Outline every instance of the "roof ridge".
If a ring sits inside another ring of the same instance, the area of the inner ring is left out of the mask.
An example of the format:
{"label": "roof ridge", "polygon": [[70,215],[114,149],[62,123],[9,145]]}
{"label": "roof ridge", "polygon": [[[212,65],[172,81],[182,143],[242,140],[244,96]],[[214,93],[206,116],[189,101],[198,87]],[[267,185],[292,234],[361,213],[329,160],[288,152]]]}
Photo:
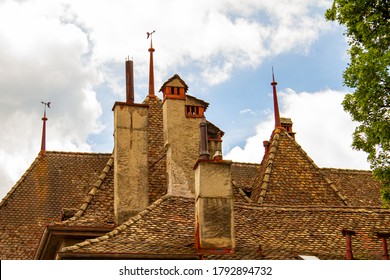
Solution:
{"label": "roof ridge", "polygon": [[173,196],[168,194],[163,196],[154,202],[142,211],[137,214],[122,224],[116,227],[111,231],[101,236],[91,239],[87,239],[84,241],[71,246],[65,247],[63,248],[59,251],[60,253],[73,251],[92,244],[107,240],[115,236],[130,226],[138,221],[162,203],[162,202],[170,197],[175,197]]}
{"label": "roof ridge", "polygon": [[[273,132],[271,144],[269,148],[268,156],[264,166],[265,166],[265,170],[263,174],[259,173],[258,179],[261,175],[263,178],[261,182],[261,191],[258,199],[257,200],[258,203],[261,204],[263,203],[267,190],[270,178],[270,175],[272,171],[272,167],[277,149],[279,145],[280,134],[281,130],[277,127]],[[254,180],[254,184],[256,184],[257,178]]]}
{"label": "roof ridge", "polygon": [[303,205],[299,206],[285,206],[266,204],[261,205],[257,204],[250,204],[238,203],[234,206],[243,209],[267,209],[277,211],[300,211],[298,212],[307,211],[315,211],[338,212],[348,212],[355,213],[353,212],[370,213],[390,213],[390,209],[377,207],[371,207],[349,206],[329,206],[311,205],[307,206]]}
{"label": "roof ridge", "polygon": [[343,202],[347,207],[348,205],[348,201],[347,197],[343,196],[333,182],[322,172],[321,173],[321,169],[299,144],[298,144],[296,140],[286,132],[285,134],[290,141],[295,145],[307,160],[309,160],[310,164],[312,164],[314,168],[315,168],[320,171],[320,174],[322,177],[331,188]]}
{"label": "roof ridge", "polygon": [[350,173],[368,173],[372,174],[372,170],[367,170],[355,169],[339,168],[326,167],[322,167],[321,170],[325,170],[341,172]]}
{"label": "roof ridge", "polygon": [[95,183],[94,183],[92,188],[86,197],[83,204],[80,207],[74,216],[62,222],[56,223],[54,224],[67,224],[71,221],[75,221],[81,217],[84,213],[90,204],[94,196],[100,188],[104,181],[108,173],[111,169],[114,163],[114,154],[112,153],[104,168],[103,169]]}
{"label": "roof ridge", "polygon": [[250,165],[259,166],[262,164],[260,163],[243,162],[237,162],[233,161],[232,164],[237,164]]}
{"label": "roof ridge", "polygon": [[108,155],[111,153],[105,153],[101,152],[99,153],[95,152],[91,152],[67,151],[45,151],[45,154],[60,154],[77,155]]}
{"label": "roof ridge", "polygon": [[38,154],[30,166],[23,174],[20,178],[8,192],[5,197],[1,200],[0,205],[0,207],[3,206],[3,205],[6,201],[14,192],[18,187],[25,179],[27,176],[31,171],[38,163],[42,157],[44,157],[45,154]]}

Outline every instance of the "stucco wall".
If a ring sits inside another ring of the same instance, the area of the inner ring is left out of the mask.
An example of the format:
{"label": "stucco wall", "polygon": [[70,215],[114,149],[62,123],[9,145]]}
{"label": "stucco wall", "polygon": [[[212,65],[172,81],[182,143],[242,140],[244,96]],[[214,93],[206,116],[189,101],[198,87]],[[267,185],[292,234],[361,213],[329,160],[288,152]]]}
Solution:
{"label": "stucco wall", "polygon": [[114,206],[115,222],[120,224],[147,207],[149,203],[148,192],[148,105],[116,103],[114,107],[114,140],[115,144],[114,157],[115,172],[114,173]]}
{"label": "stucco wall", "polygon": [[163,106],[163,115],[164,137],[165,145],[167,149],[167,159],[168,193],[183,196],[193,196],[194,192],[194,173],[193,168],[199,156],[199,143],[200,139],[199,132],[199,125],[201,121],[201,118],[190,118],[185,116],[185,100],[175,99],[165,99]]}

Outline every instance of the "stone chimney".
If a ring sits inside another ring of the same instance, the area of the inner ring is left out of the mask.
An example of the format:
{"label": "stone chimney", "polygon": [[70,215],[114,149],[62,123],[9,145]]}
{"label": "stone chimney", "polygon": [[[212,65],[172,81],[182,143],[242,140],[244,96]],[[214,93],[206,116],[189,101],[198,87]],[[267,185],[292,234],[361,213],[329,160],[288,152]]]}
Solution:
{"label": "stone chimney", "polygon": [[235,247],[234,228],[234,218],[233,205],[234,201],[233,194],[231,174],[231,161],[221,160],[199,159],[195,167],[195,220],[196,224],[195,245],[199,253],[206,253],[221,254],[234,252]]}
{"label": "stone chimney", "polygon": [[127,98],[127,102],[116,102],[113,107],[114,115],[114,212],[116,224],[121,224],[147,207],[149,203],[148,180],[148,114],[149,106],[145,104],[134,104],[132,98]]}

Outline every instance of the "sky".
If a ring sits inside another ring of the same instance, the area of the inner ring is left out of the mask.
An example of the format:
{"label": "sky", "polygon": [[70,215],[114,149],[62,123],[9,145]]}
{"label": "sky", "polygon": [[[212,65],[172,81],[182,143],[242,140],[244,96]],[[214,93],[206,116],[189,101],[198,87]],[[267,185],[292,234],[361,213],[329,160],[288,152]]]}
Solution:
{"label": "sky", "polygon": [[333,2],[328,0],[184,0],[144,0],[140,1],[108,0],[91,1],[87,0],[0,0],[0,130],[0,197],[4,197],[38,155],[41,143],[43,102],[51,102],[51,108],[47,110],[47,151],[113,152],[113,124],[112,107],[115,101],[125,101],[125,83],[124,64],[127,56],[134,60],[135,102],[142,102],[147,95],[149,59],[147,33],[156,30],[153,35],[155,80],[156,89],[176,73],[190,86],[188,93],[210,103],[206,118],[224,131],[223,146],[224,158],[242,162],[260,162],[264,152],[263,141],[269,139],[273,128],[272,67],[276,78],[281,117],[291,117],[297,141],[318,166],[353,169],[369,169],[365,153],[351,149],[352,134],[357,124],[352,122],[348,113],[344,112],[341,103],[345,94],[353,90],[343,86],[342,75],[348,64],[348,46],[343,27],[325,20],[324,14]]}

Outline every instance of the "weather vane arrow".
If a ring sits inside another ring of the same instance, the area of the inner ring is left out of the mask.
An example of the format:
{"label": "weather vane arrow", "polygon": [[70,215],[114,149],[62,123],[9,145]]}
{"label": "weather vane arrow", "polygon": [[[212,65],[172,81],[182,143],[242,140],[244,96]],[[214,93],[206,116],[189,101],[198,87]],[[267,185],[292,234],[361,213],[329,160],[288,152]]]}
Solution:
{"label": "weather vane arrow", "polygon": [[153,32],[147,32],[147,38],[148,40],[150,36],[151,43],[150,47],[152,50],[152,34],[155,33],[155,30],[151,31]]}
{"label": "weather vane arrow", "polygon": [[147,38],[148,40],[150,36],[151,37],[154,32],[155,34],[155,30],[151,32],[147,32]]}
{"label": "weather vane arrow", "polygon": [[45,105],[45,109],[47,105],[48,108],[50,108],[50,106],[51,102],[42,102],[44,101],[40,102]]}

